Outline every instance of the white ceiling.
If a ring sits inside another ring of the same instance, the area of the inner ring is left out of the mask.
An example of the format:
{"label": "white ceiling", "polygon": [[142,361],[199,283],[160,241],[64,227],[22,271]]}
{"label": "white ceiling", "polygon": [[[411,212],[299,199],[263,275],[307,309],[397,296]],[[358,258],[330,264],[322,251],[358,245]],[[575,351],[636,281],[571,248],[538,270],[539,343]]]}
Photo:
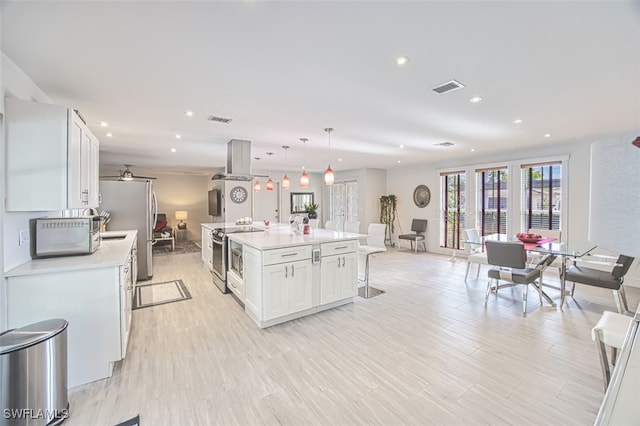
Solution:
{"label": "white ceiling", "polygon": [[[334,2],[316,1],[281,2],[256,0],[217,2],[92,2],[88,1],[2,2],[1,45],[3,50],[55,103],[77,107],[101,142],[101,163],[166,171],[201,172],[225,165],[226,143],[232,138],[252,141],[253,156],[264,157],[253,169],[324,170],[330,160],[334,171],[366,167],[390,168],[418,162],[436,164],[540,145],[593,140],[599,136],[640,130],[640,2],[426,2],[372,1]],[[430,89],[453,78],[467,85],[464,89],[439,96]],[[205,120],[210,114],[234,119],[229,125]],[[396,65],[394,59],[403,54],[411,59],[403,68]],[[324,127],[333,127],[330,152]],[[456,145],[442,149],[433,145],[447,140]],[[472,96],[482,96],[482,103],[468,102]],[[291,145],[286,161],[282,145]],[[299,138],[309,138],[305,151]],[[108,121],[108,128],[100,128],[99,121]],[[276,154],[267,160],[267,150]],[[191,119],[183,112],[193,110]]]}

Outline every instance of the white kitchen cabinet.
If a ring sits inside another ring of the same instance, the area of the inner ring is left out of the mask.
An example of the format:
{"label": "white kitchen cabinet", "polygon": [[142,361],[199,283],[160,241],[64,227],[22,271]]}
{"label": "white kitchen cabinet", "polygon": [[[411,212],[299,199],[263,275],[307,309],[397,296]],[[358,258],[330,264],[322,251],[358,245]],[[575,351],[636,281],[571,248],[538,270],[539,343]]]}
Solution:
{"label": "white kitchen cabinet", "polygon": [[201,228],[201,237],[202,245],[201,249],[202,259],[203,263],[207,266],[210,272],[214,271],[213,270],[213,249],[212,230],[204,225]]}
{"label": "white kitchen cabinet", "polygon": [[92,255],[32,260],[28,265],[15,268],[6,273],[7,322],[8,328],[17,328],[36,322],[53,318],[61,318],[68,321],[68,388],[73,387],[111,376],[115,362],[125,357],[127,349],[132,316],[132,304],[135,281],[136,233],[132,231],[124,241],[103,241],[100,248]]}
{"label": "white kitchen cabinet", "polygon": [[268,320],[301,311],[312,307],[312,294],[311,263],[310,259],[266,266],[263,269],[263,280],[264,302],[263,319]]}
{"label": "white kitchen cabinet", "polygon": [[332,302],[349,297],[354,297],[357,293],[357,254],[352,252],[346,254],[327,256],[322,257],[320,295],[320,303],[323,304]]}
{"label": "white kitchen cabinet", "polygon": [[7,211],[42,211],[76,209],[91,207],[98,207],[99,142],[74,110],[62,106],[5,98],[5,114],[7,170]]}

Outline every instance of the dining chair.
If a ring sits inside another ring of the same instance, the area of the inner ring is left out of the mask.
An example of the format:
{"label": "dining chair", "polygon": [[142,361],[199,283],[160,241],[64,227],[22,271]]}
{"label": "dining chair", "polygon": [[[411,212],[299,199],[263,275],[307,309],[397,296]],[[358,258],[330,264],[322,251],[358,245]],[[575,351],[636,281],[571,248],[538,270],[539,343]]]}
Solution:
{"label": "dining chair", "polygon": [[[596,262],[583,258],[585,257],[573,259],[574,263],[565,271],[563,279],[573,283],[570,297],[574,297],[575,287],[576,283],[609,289],[613,291],[614,299],[618,312],[622,314],[628,311],[628,306],[623,283],[624,277],[632,265],[635,258],[623,255],[619,255],[615,264],[604,262]],[[578,263],[593,264],[598,264],[609,268],[613,266],[611,270],[604,270],[583,266],[579,266]]]}
{"label": "dining chair", "polygon": [[607,356],[606,347],[610,346],[612,355],[611,358],[611,365],[615,367],[617,355],[617,351],[622,348],[626,335],[633,318],[625,315],[608,311],[605,311],[595,326],[593,327],[591,335],[592,339],[597,345],[603,377],[605,393],[609,384],[611,378],[610,367],[610,363]]}
{"label": "dining chair", "polygon": [[308,224],[314,229],[318,228],[319,224],[319,219],[308,219]]}
{"label": "dining chair", "polygon": [[398,236],[398,239],[402,239],[410,241],[411,249],[415,251],[413,252],[417,254],[418,242],[422,242],[425,253],[427,251],[426,246],[425,236],[424,234],[427,228],[427,219],[413,219],[411,227],[412,234],[403,234]]}
{"label": "dining chair", "polygon": [[[540,276],[540,270],[535,268],[530,268],[526,266],[526,252],[523,244],[519,242],[486,241],[485,245],[487,256],[488,264],[493,266],[488,272],[488,282],[485,299],[485,307],[487,304],[489,295],[492,289],[492,284],[495,280],[496,285],[495,287],[496,297],[499,288],[508,287],[516,285],[523,285],[523,316],[526,316],[527,310],[527,301],[528,285],[532,284],[537,288],[541,306],[543,302],[542,288],[539,282]],[[499,283],[501,279],[510,283],[501,285]]]}
{"label": "dining chair", "polygon": [[364,284],[364,287],[359,288],[359,295],[365,298],[371,298],[385,292],[369,286],[369,268],[371,255],[386,251],[385,241],[386,233],[386,224],[372,223],[368,227],[367,244],[358,246],[359,271],[362,264],[361,257],[364,257],[364,276],[363,280],[358,277],[358,281]]}
{"label": "dining chair", "polygon": [[328,230],[336,230],[335,223],[331,220],[327,220],[325,223],[325,224],[324,228]]}
{"label": "dining chair", "polygon": [[359,226],[360,228],[360,222],[358,221],[345,221],[344,228],[344,232],[355,233],[359,233],[360,231]]}
{"label": "dining chair", "polygon": [[467,248],[468,252],[467,257],[467,266],[464,280],[467,281],[468,276],[471,264],[474,263],[478,264],[476,278],[478,280],[481,267],[484,264],[488,264],[487,255],[482,249],[481,239],[478,232],[475,228],[465,230],[468,243]]}

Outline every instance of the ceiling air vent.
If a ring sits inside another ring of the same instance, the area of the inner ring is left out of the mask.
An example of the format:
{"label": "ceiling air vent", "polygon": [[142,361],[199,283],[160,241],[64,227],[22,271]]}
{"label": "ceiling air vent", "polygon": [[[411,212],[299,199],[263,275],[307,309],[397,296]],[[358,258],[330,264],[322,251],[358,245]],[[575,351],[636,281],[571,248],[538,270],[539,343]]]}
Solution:
{"label": "ceiling air vent", "polygon": [[455,80],[450,81],[442,84],[432,89],[434,91],[438,93],[439,94],[441,94],[449,92],[460,89],[466,87],[461,83]]}
{"label": "ceiling air vent", "polygon": [[229,118],[217,117],[219,116],[210,115],[208,118],[209,121],[219,122],[227,124],[231,122],[233,120]]}
{"label": "ceiling air vent", "polygon": [[447,141],[439,143],[433,145],[435,146],[442,147],[450,147],[454,145],[454,143]]}

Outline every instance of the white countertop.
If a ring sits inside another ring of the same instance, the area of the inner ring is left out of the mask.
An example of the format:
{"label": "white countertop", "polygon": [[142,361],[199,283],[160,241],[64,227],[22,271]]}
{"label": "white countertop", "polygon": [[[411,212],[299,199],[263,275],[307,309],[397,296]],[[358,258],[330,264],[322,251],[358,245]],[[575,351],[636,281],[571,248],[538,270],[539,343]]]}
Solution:
{"label": "white countertop", "polygon": [[101,233],[101,236],[108,236],[125,235],[124,239],[111,240],[113,239],[102,240],[99,247],[93,254],[85,255],[55,257],[31,260],[10,270],[5,273],[5,277],[40,274],[58,272],[97,268],[110,267],[123,265],[126,261],[137,234],[136,230],[130,231],[111,231]]}
{"label": "white countertop", "polygon": [[[261,250],[281,248],[309,244],[316,244],[330,242],[349,240],[355,240],[367,236],[359,234],[339,232],[323,229],[316,229],[312,228],[310,234],[292,235],[289,225],[281,224],[273,224],[263,232],[234,233],[226,235],[229,239],[255,248]],[[259,227],[264,228],[264,225],[260,226],[254,224],[254,227]]]}

